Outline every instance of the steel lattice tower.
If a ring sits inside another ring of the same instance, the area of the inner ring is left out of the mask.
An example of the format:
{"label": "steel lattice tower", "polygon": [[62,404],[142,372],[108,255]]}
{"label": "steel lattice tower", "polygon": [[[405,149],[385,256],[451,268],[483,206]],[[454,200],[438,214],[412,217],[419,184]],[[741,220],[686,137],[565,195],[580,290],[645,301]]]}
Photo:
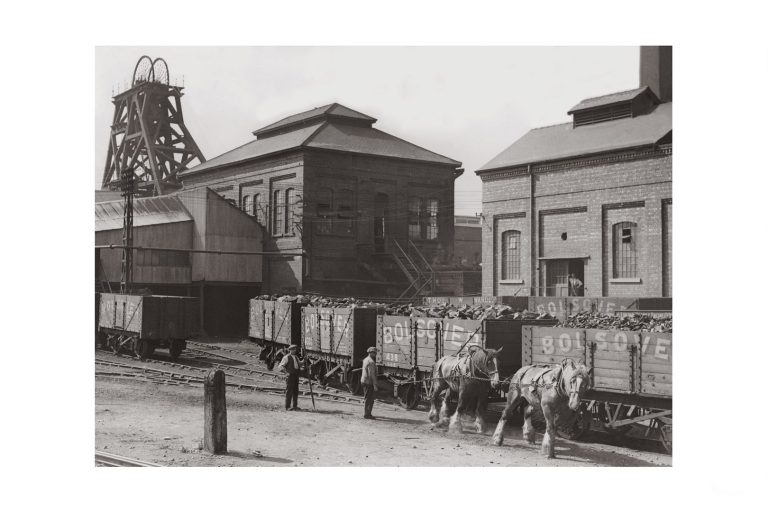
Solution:
{"label": "steel lattice tower", "polygon": [[136,182],[136,193],[143,195],[160,195],[174,191],[182,187],[177,176],[181,171],[205,161],[204,157],[184,123],[181,104],[182,87],[169,85],[168,67],[164,59],[158,58],[153,61],[148,56],[142,56],[137,63],[133,75],[131,88],[112,97],[115,108],[110,134],[108,150],[102,184],[102,189],[122,190],[123,172],[130,170]]}

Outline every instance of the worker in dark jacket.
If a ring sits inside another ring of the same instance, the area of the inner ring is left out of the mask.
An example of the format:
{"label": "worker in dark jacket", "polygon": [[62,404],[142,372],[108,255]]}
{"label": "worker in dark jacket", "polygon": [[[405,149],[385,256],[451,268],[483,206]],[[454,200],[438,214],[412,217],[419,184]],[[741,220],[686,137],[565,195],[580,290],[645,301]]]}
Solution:
{"label": "worker in dark jacket", "polygon": [[375,361],[377,352],[376,347],[371,347],[367,349],[368,355],[363,361],[362,366],[361,384],[363,385],[365,402],[364,411],[364,418],[369,419],[376,419],[371,415],[376,391],[378,391],[377,374],[377,370]]}
{"label": "worker in dark jacket", "polygon": [[279,369],[287,374],[286,382],[285,405],[285,409],[294,411],[298,410],[297,401],[299,390],[299,372],[303,369],[297,355],[298,347],[292,344],[289,348],[289,353],[283,358],[279,364]]}

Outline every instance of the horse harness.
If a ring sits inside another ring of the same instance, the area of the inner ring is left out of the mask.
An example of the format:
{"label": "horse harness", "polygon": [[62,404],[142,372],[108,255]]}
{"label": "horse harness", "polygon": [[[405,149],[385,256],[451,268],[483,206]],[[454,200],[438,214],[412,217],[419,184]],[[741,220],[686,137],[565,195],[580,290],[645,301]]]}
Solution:
{"label": "horse harness", "polygon": [[[487,372],[477,367],[472,358],[473,352],[469,352],[458,357],[457,363],[451,371],[451,377],[461,377],[470,378],[478,380],[486,380],[491,381],[494,374],[498,375],[498,364],[493,371]],[[477,373],[479,373],[487,378],[478,377]],[[478,348],[478,350],[484,350],[479,348]]]}
{"label": "horse harness", "polygon": [[[515,382],[514,378],[509,384],[515,385],[520,389],[527,387],[532,388],[531,393],[535,395],[539,388],[550,389],[554,387],[557,395],[562,398],[568,397],[575,392],[573,390],[569,393],[565,391],[564,384],[564,369],[563,365],[558,365],[554,367],[547,365],[532,365],[527,368],[519,377]],[[530,383],[522,383],[523,378],[533,369],[545,369],[534,377]],[[549,376],[549,380],[544,378]]]}

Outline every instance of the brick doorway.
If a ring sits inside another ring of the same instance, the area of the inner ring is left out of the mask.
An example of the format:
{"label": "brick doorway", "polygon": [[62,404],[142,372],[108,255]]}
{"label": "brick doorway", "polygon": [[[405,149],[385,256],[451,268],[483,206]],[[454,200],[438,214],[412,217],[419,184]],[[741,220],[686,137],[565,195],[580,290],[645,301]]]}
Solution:
{"label": "brick doorway", "polygon": [[[546,277],[545,296],[584,296],[584,260],[579,258],[573,259],[554,259],[545,261],[545,273]],[[569,282],[569,275],[571,275],[583,284],[579,287]]]}

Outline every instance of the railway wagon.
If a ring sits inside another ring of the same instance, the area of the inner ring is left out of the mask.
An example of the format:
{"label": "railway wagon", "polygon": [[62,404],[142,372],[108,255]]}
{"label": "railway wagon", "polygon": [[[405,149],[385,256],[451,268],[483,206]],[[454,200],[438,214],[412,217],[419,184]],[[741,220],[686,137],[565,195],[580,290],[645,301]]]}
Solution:
{"label": "railway wagon", "polygon": [[554,325],[556,320],[523,320],[507,319],[477,320],[442,318],[379,315],[377,319],[377,362],[394,385],[395,399],[406,408],[413,408],[423,399],[429,399],[432,366],[440,358],[447,355],[454,355],[472,345],[492,349],[505,349],[499,354],[500,376],[511,375],[521,367],[522,339],[522,327],[527,324]]}
{"label": "railway wagon", "polygon": [[579,417],[575,424],[574,438],[590,428],[597,428],[621,436],[640,437],[660,441],[670,454],[672,447],[672,333],[555,328],[551,327],[523,326],[523,364],[559,364],[564,358],[583,359],[592,369],[593,386],[583,399]]}
{"label": "railway wagon", "polygon": [[302,330],[301,325],[301,312],[304,304],[296,302],[287,302],[259,299],[250,299],[249,304],[249,338],[263,348],[259,357],[267,366],[270,371],[285,353],[285,349],[292,344],[301,345]]}
{"label": "railway wagon", "polygon": [[567,317],[586,312],[614,315],[624,311],[640,312],[645,311],[672,311],[672,298],[668,297],[534,297],[528,297],[529,302],[528,309],[539,314],[546,314],[564,321]]}
{"label": "railway wagon", "polygon": [[101,293],[99,304],[99,330],[104,336],[104,343],[117,354],[122,350],[129,350],[142,360],[150,356],[156,348],[167,348],[172,359],[176,360],[186,347],[186,339],[198,335],[200,322],[199,311],[199,299],[192,297],[153,295],[137,295],[110,293]]}
{"label": "railway wagon", "polygon": [[367,356],[367,348],[375,346],[376,334],[376,319],[381,310],[377,308],[306,307],[301,310],[302,318],[302,347],[309,364],[310,376],[325,384],[330,378],[346,386],[351,393],[359,394],[361,390],[360,382],[362,361]]}

